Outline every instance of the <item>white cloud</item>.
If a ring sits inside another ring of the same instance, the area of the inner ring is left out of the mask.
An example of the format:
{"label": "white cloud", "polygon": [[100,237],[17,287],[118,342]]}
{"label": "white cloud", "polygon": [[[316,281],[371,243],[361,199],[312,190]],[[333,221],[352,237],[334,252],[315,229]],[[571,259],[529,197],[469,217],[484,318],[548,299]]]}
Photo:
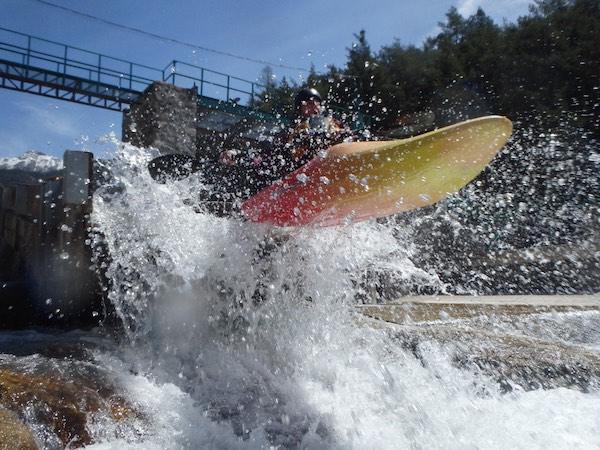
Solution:
{"label": "white cloud", "polygon": [[503,19],[514,20],[519,16],[527,13],[529,5],[534,2],[531,0],[459,0],[456,5],[457,10],[461,15],[466,17],[475,13],[480,6],[488,15],[493,17],[496,21],[500,21]]}
{"label": "white cloud", "polygon": [[472,14],[476,11],[478,7],[482,6],[487,1],[483,0],[461,0],[456,7],[459,13],[463,16],[468,16]]}
{"label": "white cloud", "polygon": [[62,169],[63,165],[63,159],[53,156],[34,151],[29,151],[17,157],[0,157],[0,169],[11,170],[23,170],[31,172],[46,173]]}
{"label": "white cloud", "polygon": [[[519,17],[527,14],[529,10],[529,6],[534,2],[531,0],[460,0],[454,4],[457,10],[463,17],[467,17],[475,13],[479,7],[498,24],[502,24],[504,20],[511,22],[515,21]],[[421,41],[425,41],[429,37],[436,36],[441,30],[440,25],[435,25],[422,37]]]}

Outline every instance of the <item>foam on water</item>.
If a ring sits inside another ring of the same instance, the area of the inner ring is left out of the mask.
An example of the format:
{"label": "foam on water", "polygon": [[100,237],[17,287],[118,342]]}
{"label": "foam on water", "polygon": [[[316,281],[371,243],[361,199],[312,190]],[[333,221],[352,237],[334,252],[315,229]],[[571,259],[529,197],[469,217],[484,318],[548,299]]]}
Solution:
{"label": "foam on water", "polygon": [[102,440],[91,448],[406,448],[590,448],[599,445],[600,395],[564,389],[526,392],[518,389],[504,395],[497,383],[481,374],[455,368],[448,349],[431,343],[420,345],[421,360],[400,347],[388,330],[367,327],[351,309],[356,297],[368,296],[373,273],[387,273],[389,283],[412,283],[444,290],[436,276],[412,265],[409,232],[387,224],[366,223],[335,229],[304,229],[281,232],[265,226],[195,212],[192,206],[202,180],[190,179],[166,185],[153,183],[144,167],[151,156],[146,151],[123,145],[111,163],[112,182],[102,187],[95,198],[93,219],[112,258],[107,270],[109,297],[126,326],[128,342],[116,352],[96,351],[97,361],[117,373],[131,400],[147,415],[147,423],[116,438],[98,429],[95,434]]}

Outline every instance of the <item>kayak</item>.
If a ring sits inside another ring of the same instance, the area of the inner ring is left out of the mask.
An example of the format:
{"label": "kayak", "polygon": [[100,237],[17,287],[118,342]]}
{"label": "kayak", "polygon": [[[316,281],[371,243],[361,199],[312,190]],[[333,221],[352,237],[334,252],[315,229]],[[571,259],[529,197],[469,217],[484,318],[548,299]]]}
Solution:
{"label": "kayak", "polygon": [[245,200],[241,206],[241,213],[251,221],[282,226],[333,226],[389,216],[434,204],[463,188],[488,166],[491,161],[504,146],[512,134],[512,122],[503,116],[487,116],[466,121],[413,137],[399,140],[343,143],[335,145],[297,170]]}

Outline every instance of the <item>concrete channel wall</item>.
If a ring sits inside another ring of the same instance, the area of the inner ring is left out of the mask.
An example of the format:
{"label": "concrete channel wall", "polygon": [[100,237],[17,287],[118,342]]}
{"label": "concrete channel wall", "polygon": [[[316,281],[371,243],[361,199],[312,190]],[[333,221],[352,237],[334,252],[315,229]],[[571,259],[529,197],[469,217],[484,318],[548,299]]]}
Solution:
{"label": "concrete channel wall", "polygon": [[50,325],[68,322],[76,324],[89,323],[97,317],[101,308],[96,275],[90,270],[91,252],[88,238],[91,207],[91,195],[93,154],[86,152],[66,151],[64,155],[64,168],[59,175],[41,176],[34,182],[5,182],[0,185],[0,253],[1,259],[0,274],[2,282],[0,289],[0,326],[9,326],[19,324]]}
{"label": "concrete channel wall", "polygon": [[122,137],[124,142],[129,142],[139,147],[153,147],[158,149],[164,154],[178,153],[182,154],[195,155],[197,150],[197,143],[198,95],[196,89],[187,89],[164,83],[156,82],[147,88],[143,95],[123,115]]}

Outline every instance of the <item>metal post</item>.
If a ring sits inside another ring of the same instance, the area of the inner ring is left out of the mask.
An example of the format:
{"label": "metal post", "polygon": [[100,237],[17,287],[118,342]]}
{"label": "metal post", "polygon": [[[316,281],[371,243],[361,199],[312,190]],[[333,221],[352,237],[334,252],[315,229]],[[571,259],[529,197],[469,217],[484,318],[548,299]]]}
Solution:
{"label": "metal post", "polygon": [[129,89],[132,89],[132,71],[133,63],[130,62],[129,65]]}
{"label": "metal post", "polygon": [[31,45],[31,36],[28,36],[27,54],[26,59],[26,65],[29,65],[30,63]]}
{"label": "metal post", "polygon": [[98,57],[98,74],[97,81],[100,82],[101,80],[101,61],[102,55],[99,54]]}
{"label": "metal post", "polygon": [[230,77],[231,76],[227,75],[227,86],[226,97],[226,101],[229,101],[230,81]]}
{"label": "metal post", "polygon": [[67,64],[68,52],[68,48],[66,45],[64,48],[63,67],[63,74],[66,74],[67,72]]}
{"label": "metal post", "polygon": [[200,95],[203,96],[203,92],[204,78],[204,68],[201,68],[200,88]]}

